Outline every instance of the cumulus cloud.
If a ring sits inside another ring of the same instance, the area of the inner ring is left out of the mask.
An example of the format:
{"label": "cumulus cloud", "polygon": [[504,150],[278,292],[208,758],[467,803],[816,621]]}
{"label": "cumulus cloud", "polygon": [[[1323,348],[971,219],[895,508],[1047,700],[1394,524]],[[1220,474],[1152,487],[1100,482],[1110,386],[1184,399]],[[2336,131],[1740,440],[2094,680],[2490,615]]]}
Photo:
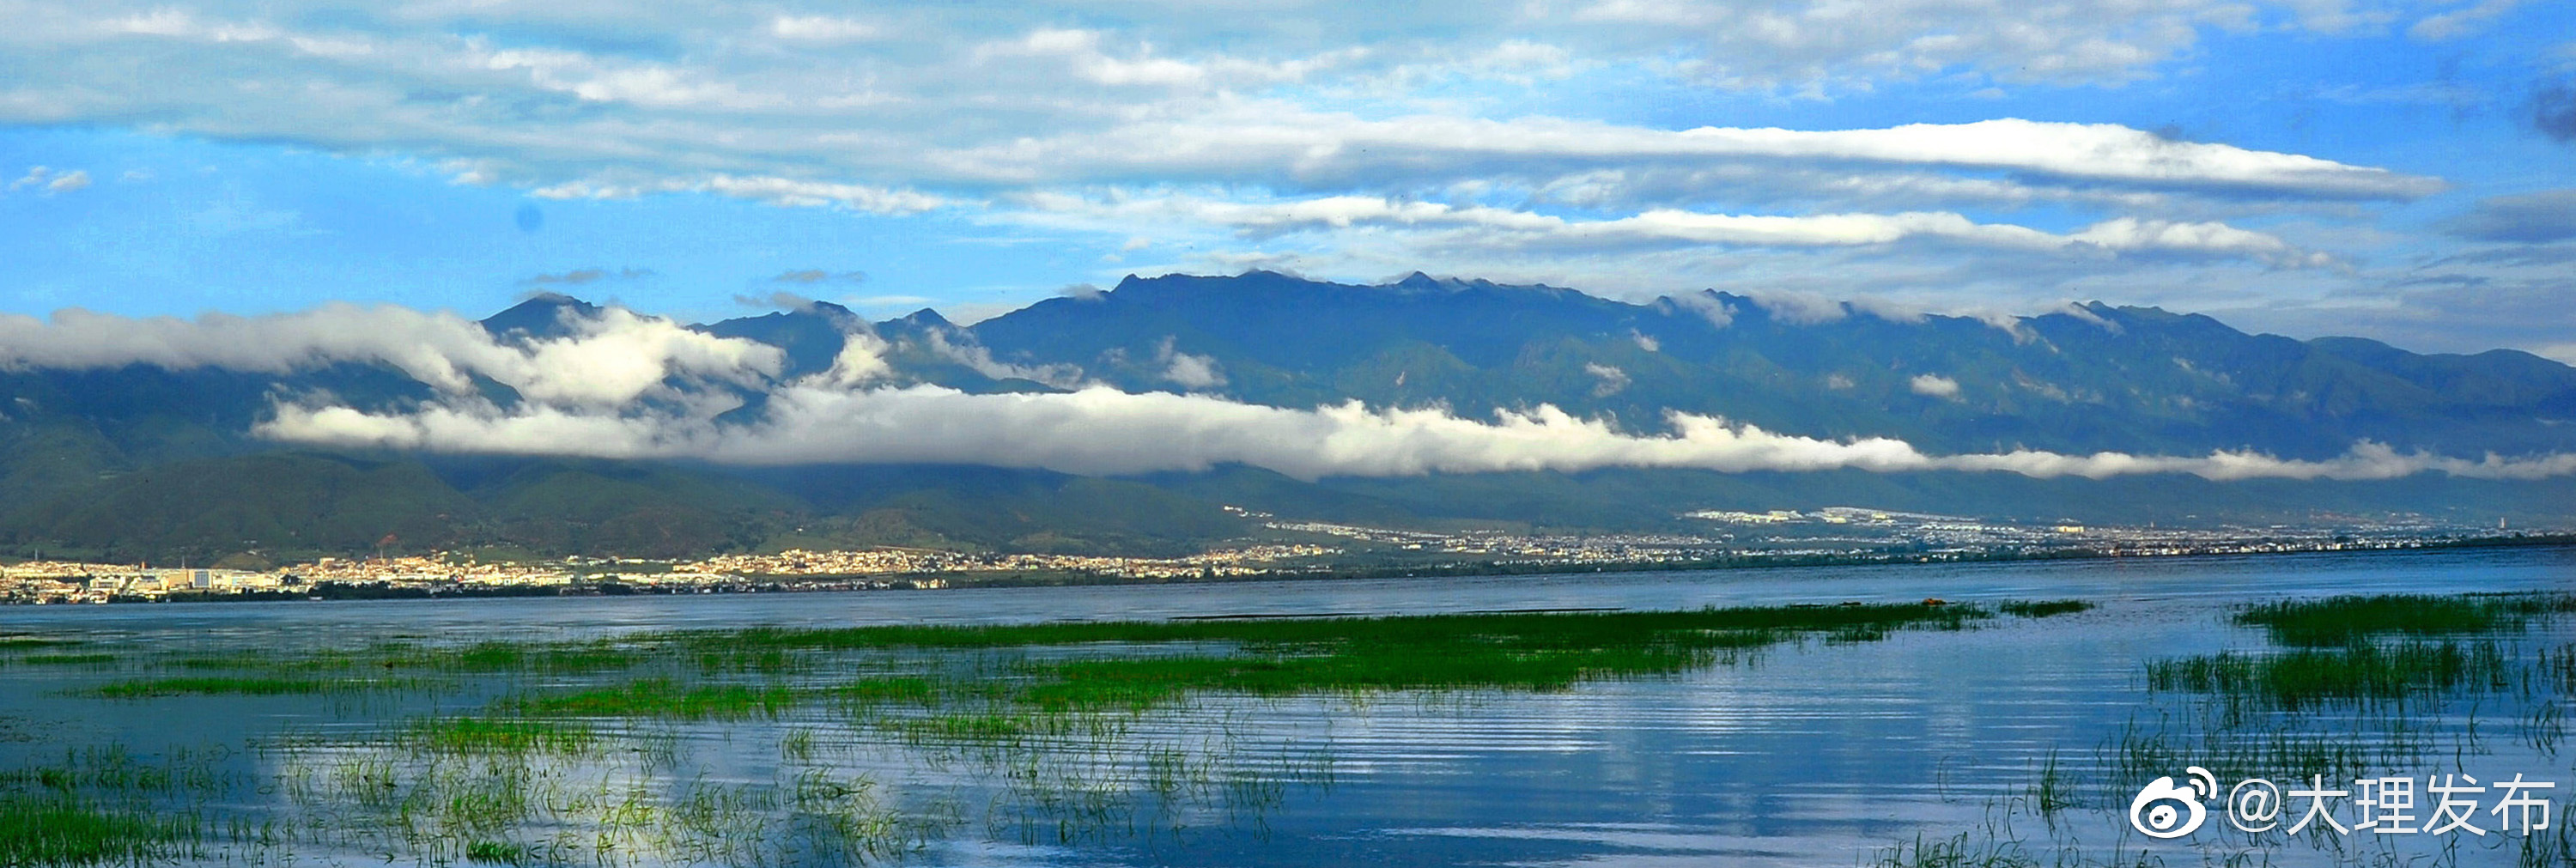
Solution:
{"label": "cumulus cloud", "polygon": [[1216,360],[1210,356],[1189,354],[1176,349],[1176,338],[1168,336],[1157,346],[1156,363],[1162,366],[1160,377],[1186,389],[1205,389],[1223,385],[1227,381]]}
{"label": "cumulus cloud", "polygon": [[37,165],[29,168],[23,175],[9,183],[6,188],[10,192],[32,189],[49,194],[79,191],[91,185],[92,179],[86,170],[73,170],[66,172],[58,172],[47,166]]}
{"label": "cumulus cloud", "polygon": [[[2253,222],[2287,209],[2365,225],[2382,205],[2441,193],[2443,179],[2307,154],[2181,138],[2120,124],[1950,114],[1965,122],[1780,128],[1638,122],[1630,100],[1562,100],[1561,93],[1627,93],[1653,104],[1714,88],[1791,103],[1914,82],[1938,100],[1991,85],[2117,86],[2178,72],[2205,31],[2375,34],[2408,24],[2377,5],[2176,0],[2004,4],[1927,0],[1746,2],[1554,0],[1508,6],[1440,0],[1400,8],[1285,0],[1224,14],[1152,2],[1070,17],[1054,6],[893,2],[843,9],[720,0],[683,7],[517,2],[350,4],[336,0],[40,0],[5,5],[12,25],[0,38],[0,124],[148,130],[183,139],[295,147],[438,168],[460,183],[508,186],[547,200],[692,195],[963,223],[1064,220],[1048,196],[1153,196],[1178,188],[1261,209],[1281,200],[1445,201],[1449,215],[1334,216],[1258,225],[1213,212],[1120,211],[1066,222],[1065,242],[1139,269],[1249,263],[1344,276],[1420,268],[1662,292],[1713,286],[1988,296],[2007,283],[2055,301],[2079,286],[2204,287],[2223,283],[2198,266],[2237,267],[2221,295],[2289,292],[2268,268],[2328,266],[2378,248]],[[2503,0],[2481,0],[2412,22],[2422,38],[2464,33],[2501,12]],[[2530,108],[2535,127],[2576,138],[2563,84],[2544,85]],[[529,207],[517,225],[536,232],[544,214]],[[2085,111],[2046,97],[2032,111]],[[1867,262],[1896,247],[1915,262]],[[2041,208],[2050,224],[2001,215]]]}
{"label": "cumulus cloud", "polygon": [[771,34],[782,39],[803,42],[845,42],[877,39],[884,34],[884,28],[872,23],[853,19],[827,16],[794,16],[782,15],[771,19],[769,30]]}
{"label": "cumulus cloud", "polygon": [[650,398],[686,398],[673,382],[755,387],[776,376],[783,366],[783,354],[767,344],[708,336],[664,319],[611,307],[568,322],[569,335],[503,342],[477,323],[449,313],[422,312],[400,307],[331,304],[309,311],[251,317],[211,314],[190,321],[171,317],[129,318],[68,308],[49,319],[0,314],[0,369],[99,369],[141,364],[176,370],[211,368],[282,374],[342,363],[387,364],[447,395],[475,394],[473,376],[480,375],[513,388],[529,401],[578,409],[617,408]]}
{"label": "cumulus cloud", "polygon": [[[1399,14],[1346,4],[1302,4],[1270,14],[1209,16],[1138,6],[1117,25],[1075,29],[1042,8],[887,3],[860,17],[783,13],[766,4],[714,3],[649,12],[508,4],[431,4],[372,11],[319,0],[255,4],[105,2],[13,6],[11,87],[0,103],[0,120],[34,124],[125,123],[142,116],[169,132],[369,153],[393,150],[457,166],[459,179],[526,187],[553,198],[616,198],[679,190],[898,215],[979,201],[987,190],[1178,180],[1284,188],[1419,189],[1451,180],[1520,176],[1543,184],[1607,171],[1634,178],[1719,168],[1807,179],[1818,195],[1852,195],[1853,166],[1912,169],[1914,181],[1981,197],[2033,178],[2180,190],[2219,189],[2340,198],[2413,198],[2441,189],[2437,180],[2310,157],[2170,139],[2123,126],[2007,120],[1850,130],[1666,129],[1557,117],[1349,111],[1352,105],[1423,106],[1437,102],[1338,98],[1481,81],[1510,88],[1589,67],[1624,68],[1689,88],[1714,82],[1752,88],[1926,77],[1954,67],[2059,81],[2121,82],[2195,40],[2198,27],[2241,7],[2225,0],[2138,4],[2091,0],[2033,10],[1959,8],[1950,0],[1881,4],[1857,19],[1839,2],[1788,2],[1763,11],[1696,3],[1533,4],[1504,15],[1478,4],[1420,4]],[[134,63],[182,73],[142,82],[117,72]],[[2017,177],[1940,176],[1952,168]]]}
{"label": "cumulus cloud", "polygon": [[1942,398],[1955,398],[1960,392],[1959,384],[1953,379],[1935,374],[1926,374],[1913,377],[1909,380],[1909,389],[1916,394]]}
{"label": "cumulus cloud", "polygon": [[1023,365],[998,360],[988,348],[975,341],[970,333],[943,329],[932,329],[922,333],[923,348],[935,355],[964,366],[986,377],[998,380],[1018,379],[1031,381],[1058,388],[1072,388],[1084,384],[1084,372],[1077,366],[1065,363]]}
{"label": "cumulus cloud", "polygon": [[821,386],[849,389],[861,386],[886,378],[895,372],[885,357],[888,346],[885,341],[872,332],[860,331],[844,335],[843,347],[828,370],[814,379]]}

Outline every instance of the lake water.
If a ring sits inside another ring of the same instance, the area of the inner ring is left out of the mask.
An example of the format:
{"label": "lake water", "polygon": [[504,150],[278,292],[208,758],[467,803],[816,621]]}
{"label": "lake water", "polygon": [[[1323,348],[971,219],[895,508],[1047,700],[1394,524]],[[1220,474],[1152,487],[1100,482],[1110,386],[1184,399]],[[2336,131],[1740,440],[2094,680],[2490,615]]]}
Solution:
{"label": "lake water", "polygon": [[[2264,634],[2229,623],[2234,608],[2250,602],[2347,594],[2576,591],[2576,549],[2529,549],[1424,579],[722,596],[0,608],[0,632],[79,640],[94,648],[203,653],[594,637],[671,629],[1170,618],[1207,615],[1386,614],[1589,608],[1665,609],[1794,603],[2083,599],[2099,608],[2050,618],[1999,618],[1964,631],[1901,630],[1877,642],[1790,644],[1679,676],[1585,683],[1563,692],[1458,691],[1345,697],[1215,698],[1135,715],[1109,742],[1068,740],[1037,760],[836,724],[830,717],[662,725],[645,734],[672,758],[663,764],[574,771],[676,798],[687,782],[778,782],[805,773],[859,781],[893,813],[937,818],[895,862],[958,865],[1846,865],[1915,860],[1918,841],[2006,864],[2375,864],[2512,865],[2530,857],[2521,834],[2500,830],[2487,795],[2474,818],[2489,834],[2232,832],[2217,801],[2199,833],[2169,841],[2142,836],[2129,821],[2130,796],[2231,740],[2295,739],[2383,748],[2372,776],[2553,780],[2552,819],[2561,819],[2576,788],[2576,750],[2560,750],[2549,730],[2564,693],[2482,695],[2385,714],[2327,710],[2281,721],[2220,720],[2201,697],[2147,689],[2148,660],[2269,647]],[[363,749],[310,746],[405,715],[478,707],[493,695],[467,688],[428,699],[196,696],[134,701],[78,696],[80,687],[135,674],[135,664],[45,665],[0,658],[0,770],[54,761],[77,746],[118,744],[143,756],[212,751],[243,782],[218,809],[256,816],[285,791],[353,768]],[[2526,655],[2576,641],[2576,621],[2561,620],[2510,641],[2508,653]],[[348,844],[292,849],[299,862],[379,863],[387,855]],[[2117,761],[2142,742],[2165,745],[2173,767],[2145,771]],[[708,861],[708,852],[625,852],[645,864]],[[2216,767],[2223,792],[2252,771]],[[2258,768],[2287,786],[2306,769]],[[779,860],[842,864],[839,853]],[[2424,793],[2418,823],[2432,817],[2435,797]]]}

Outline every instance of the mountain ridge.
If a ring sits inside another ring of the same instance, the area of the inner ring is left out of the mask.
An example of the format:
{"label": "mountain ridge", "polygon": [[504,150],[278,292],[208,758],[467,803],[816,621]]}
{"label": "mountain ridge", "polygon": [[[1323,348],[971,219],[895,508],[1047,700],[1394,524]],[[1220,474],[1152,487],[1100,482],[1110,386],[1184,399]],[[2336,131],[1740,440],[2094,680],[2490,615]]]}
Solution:
{"label": "mountain ridge", "polygon": [[[1471,421],[1548,405],[1641,436],[1657,435],[1678,412],[1830,441],[1892,436],[1932,454],[2053,452],[2191,456],[2234,450],[2296,460],[2328,460],[2366,442],[2460,457],[2576,454],[2576,368],[2518,351],[2419,355],[2372,340],[2247,334],[2206,315],[2089,302],[2027,317],[1988,319],[1703,292],[1629,303],[1566,289],[1410,274],[1382,285],[1336,284],[1259,271],[1237,276],[1130,277],[1109,290],[1058,297],[963,327],[928,309],[874,323],[828,301],[683,328],[770,348],[775,366],[756,376],[664,376],[638,407],[731,406],[711,426],[761,425],[782,388],[938,388],[985,396],[1108,388],[1268,407],[1429,408]],[[1607,469],[1299,479],[1239,464],[1110,478],[1024,468],[925,464],[784,466],[315,447],[255,436],[279,401],[327,400],[358,411],[397,413],[450,399],[391,361],[339,360],[284,369],[134,364],[72,368],[21,364],[0,374],[0,551],[82,551],[161,560],[247,552],[368,550],[391,535],[396,547],[669,556],[770,547],[888,544],[1073,553],[1173,553],[1252,530],[1228,505],[1292,516],[1395,524],[1474,521],[1581,529],[1687,529],[1686,510],[1866,505],[1937,512],[2120,521],[2294,520],[2317,512],[2507,516],[2523,524],[2576,520],[2576,487],[2563,476],[2493,481],[2422,473],[2389,480],[2208,480],[2186,475],[2033,479],[2007,473]],[[602,330],[606,309],[567,295],[535,296],[474,324],[513,353]],[[469,383],[499,413],[528,404],[523,391],[563,383],[504,384],[476,370]]]}

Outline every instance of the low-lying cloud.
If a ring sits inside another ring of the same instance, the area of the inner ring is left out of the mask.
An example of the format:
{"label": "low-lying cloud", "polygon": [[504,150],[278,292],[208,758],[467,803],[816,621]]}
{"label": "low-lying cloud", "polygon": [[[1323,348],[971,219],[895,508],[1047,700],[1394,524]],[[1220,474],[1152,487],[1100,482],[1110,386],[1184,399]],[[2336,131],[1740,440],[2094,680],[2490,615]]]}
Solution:
{"label": "low-lying cloud", "polygon": [[2468,460],[2365,443],[2328,460],[2288,460],[2247,452],[2216,451],[2204,456],[2074,455],[2034,450],[1935,457],[1893,438],[1824,439],[1777,433],[1715,417],[1673,412],[1663,433],[1634,434],[1548,406],[1477,421],[1439,409],[1371,409],[1356,402],[1305,409],[1271,407],[1200,395],[1122,392],[1104,386],[1054,394],[972,394],[937,386],[840,390],[799,384],[772,393],[763,422],[731,427],[700,418],[570,411],[546,406],[505,413],[489,407],[445,405],[382,415],[341,407],[282,404],[257,433],[274,439],[331,446],[462,452],[530,453],[630,459],[692,459],[751,465],[839,463],[963,463],[1104,475],[1201,470],[1240,463],[1303,478],[1529,471],[1577,472],[1611,467],[1700,469],[1726,472],[1839,470],[2008,472],[2039,478],[2181,473],[2216,480],[2260,478],[2363,480],[2395,478],[2430,471],[2485,479],[2532,479],[2576,473],[2576,455]]}
{"label": "low-lying cloud", "polygon": [[[1728,472],[1821,470],[2007,472],[2038,478],[2189,474],[2209,479],[2387,479],[2428,472],[2483,479],[2533,479],[2576,474],[2576,454],[2463,459],[2365,442],[2332,459],[2298,460],[2230,450],[2188,457],[2039,451],[1934,455],[1887,436],[1831,439],[1775,432],[1714,416],[1669,412],[1656,430],[1634,430],[1546,405],[1474,419],[1443,408],[1371,408],[1355,402],[1306,408],[1264,406],[1208,394],[1132,393],[1094,384],[1056,393],[976,394],[934,385],[903,384],[883,338],[854,334],[828,372],[787,380],[780,351],[755,342],[713,336],[614,306],[567,318],[562,337],[499,337],[452,313],[332,304],[312,311],[255,317],[131,318],[68,309],[48,320],[0,315],[0,369],[215,368],[279,375],[348,363],[388,365],[432,387],[433,398],[408,406],[366,409],[283,389],[253,434],[276,441],[350,448],[707,461],[746,465],[837,463],[960,463],[1113,475],[1250,465],[1301,478],[1634,468],[1691,468]],[[975,358],[1001,375],[1079,374],[1009,368],[934,332],[949,356]],[[1173,379],[1221,383],[1219,371],[1189,369],[1166,343]],[[760,414],[749,422],[729,419],[745,392],[765,395]],[[504,406],[476,387],[477,376],[512,387],[521,398]]]}
{"label": "low-lying cloud", "polygon": [[474,394],[477,375],[513,388],[527,401],[579,410],[620,407],[643,399],[684,397],[685,386],[720,383],[756,389],[773,380],[783,368],[784,354],[769,345],[702,334],[665,319],[611,307],[565,323],[571,332],[561,337],[514,340],[498,339],[477,323],[451,313],[333,303],[303,312],[246,317],[212,313],[191,321],[172,317],[131,318],[70,308],[46,319],[0,313],[0,369],[104,369],[143,364],[177,371],[210,368],[283,375],[341,364],[387,365],[449,397]]}

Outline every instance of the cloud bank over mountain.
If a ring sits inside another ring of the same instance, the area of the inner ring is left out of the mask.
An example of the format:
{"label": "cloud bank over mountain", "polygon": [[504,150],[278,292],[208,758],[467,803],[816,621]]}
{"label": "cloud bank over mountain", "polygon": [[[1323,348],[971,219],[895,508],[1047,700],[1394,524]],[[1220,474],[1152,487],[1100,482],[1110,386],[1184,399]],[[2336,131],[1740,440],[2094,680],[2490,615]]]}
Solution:
{"label": "cloud bank over mountain", "polygon": [[[430,398],[394,406],[353,407],[330,393],[279,388],[252,434],[278,442],[347,448],[700,461],[749,465],[885,463],[971,464],[1114,476],[1246,464],[1299,478],[1642,468],[1692,468],[1723,471],[2001,472],[2040,478],[2188,474],[2210,479],[2373,480],[2433,472],[2478,479],[2533,479],[2576,474],[2576,455],[2454,457],[2367,441],[2333,458],[2293,460],[2237,449],[2197,455],[2071,454],[2033,449],[1936,455],[1892,436],[1819,437],[1777,432],[1710,414],[1669,410],[1647,431],[1543,404],[1476,417],[1437,404],[1371,407],[1353,399],[1305,407],[1268,406],[1219,395],[1119,390],[1065,364],[1006,363],[953,327],[890,338],[840,313],[824,318],[846,329],[824,368],[792,371],[781,347],[744,337],[728,337],[617,307],[595,308],[567,300],[535,305],[535,328],[490,326],[447,313],[342,305],[277,316],[132,319],[74,310],[47,320],[0,316],[0,370],[111,370],[131,365],[286,374],[344,365],[385,365],[431,388]],[[976,393],[937,384],[896,382],[895,346],[905,342],[934,358],[999,377],[1046,378],[1065,392]],[[1195,390],[1225,383],[1218,361],[1177,349],[1169,336],[1141,359],[1156,380]],[[1955,401],[1963,388],[1952,376],[1922,374],[1909,381],[1914,393]],[[1584,366],[1597,396],[1619,392],[1632,381],[1620,368]]]}
{"label": "cloud bank over mountain", "polygon": [[689,459],[748,464],[919,463],[1038,468],[1090,476],[1205,470],[1221,464],[1247,464],[1299,478],[1539,471],[1579,472],[1609,467],[1803,472],[1824,470],[2005,472],[2040,478],[2182,473],[2213,479],[2386,480],[2431,471],[2479,479],[2535,479],[2576,473],[2576,455],[2466,460],[2361,443],[2345,456],[2326,461],[2284,460],[2252,453],[2219,452],[2204,456],[2070,455],[2039,451],[1931,456],[1898,439],[1872,438],[1839,441],[1779,434],[1717,418],[1673,413],[1667,433],[1630,433],[1547,406],[1481,421],[1434,409],[1373,409],[1354,403],[1308,409],[1265,407],[1205,396],[1123,392],[1099,386],[1061,394],[976,395],[934,386],[840,390],[795,385],[771,393],[767,417],[755,424],[727,427],[702,416],[581,412],[548,405],[512,411],[468,403],[447,403],[403,413],[377,414],[341,407],[282,404],[257,433],[280,440],[344,447],[556,455],[628,459]]}

